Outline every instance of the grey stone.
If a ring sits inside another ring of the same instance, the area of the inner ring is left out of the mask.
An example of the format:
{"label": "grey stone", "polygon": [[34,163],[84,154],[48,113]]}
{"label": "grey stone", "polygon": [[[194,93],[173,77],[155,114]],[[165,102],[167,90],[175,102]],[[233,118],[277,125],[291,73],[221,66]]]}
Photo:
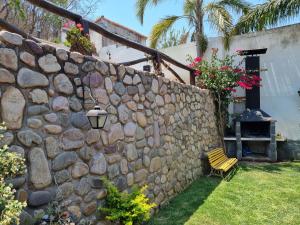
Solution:
{"label": "grey stone", "polygon": [[115,92],[120,96],[124,95],[126,93],[126,89],[124,85],[122,83],[118,82],[116,84],[115,82],[114,88]]}
{"label": "grey stone", "polygon": [[56,198],[59,199],[64,199],[68,198],[72,193],[73,195],[74,189],[74,187],[72,183],[68,182],[63,184],[58,187],[57,196]]}
{"label": "grey stone", "polygon": [[72,165],[76,162],[78,158],[76,153],[72,152],[64,152],[60,154],[53,160],[52,165],[52,169],[55,171],[61,170],[66,168]]}
{"label": "grey stone", "polygon": [[33,118],[29,118],[28,120],[27,118],[27,123],[28,127],[35,129],[36,129],[40,128],[43,124],[41,120],[39,119]]}
{"label": "grey stone", "polygon": [[59,96],[55,98],[54,99],[52,103],[52,109],[57,112],[58,111],[69,111],[69,103],[67,98],[62,96]]}
{"label": "grey stone", "polygon": [[23,113],[25,106],[25,101],[24,97],[21,92],[17,89],[13,87],[8,87],[6,91],[4,93],[1,99],[1,109],[2,107],[1,113],[2,119],[5,123],[6,127],[13,130],[21,128],[23,119]]}
{"label": "grey stone", "polygon": [[152,89],[153,93],[157,94],[159,90],[159,87],[158,80],[154,79],[152,81],[151,91]]}
{"label": "grey stone", "polygon": [[99,141],[100,139],[100,134],[98,130],[93,129],[91,130],[90,130],[87,132],[86,141],[87,144],[90,145]]}
{"label": "grey stone", "polygon": [[34,144],[40,145],[42,142],[42,138],[36,133],[30,130],[22,130],[24,131],[19,131],[17,134],[17,136],[20,142],[27,147],[31,147]]}
{"label": "grey stone", "polygon": [[124,65],[122,64],[118,67],[118,71],[119,79],[122,80],[126,72],[126,69]]}
{"label": "grey stone", "polygon": [[110,78],[106,77],[105,80],[105,85],[106,91],[110,94],[111,94],[113,90],[113,86],[112,82]]}
{"label": "grey stone", "polygon": [[49,85],[49,81],[46,76],[45,76],[42,74],[31,70],[26,68],[21,68],[18,73],[17,78],[18,85],[23,88],[43,87],[47,87]]}
{"label": "grey stone", "polygon": [[97,177],[98,178],[94,177],[90,177],[89,180],[89,182],[92,188],[99,189],[103,188],[104,185],[102,179]]}
{"label": "grey stone", "polygon": [[142,140],[136,142],[136,147],[138,148],[142,148],[147,146],[147,144],[146,139],[142,139]]}
{"label": "grey stone", "polygon": [[88,86],[94,88],[101,86],[103,84],[104,80],[101,74],[97,72],[90,72],[88,75],[83,78],[83,83]]}
{"label": "grey stone", "polygon": [[40,189],[44,188],[50,185],[52,181],[52,179],[46,158],[42,149],[40,148],[34,148],[30,151],[29,155],[30,169],[30,180],[33,184],[35,188]]}
{"label": "grey stone", "polygon": [[78,162],[77,162],[73,165],[72,170],[72,177],[76,179],[86,175],[89,173],[89,169],[88,165],[84,164],[86,163]]}
{"label": "grey stone", "polygon": [[113,93],[114,94],[110,95],[110,100],[112,104],[116,106],[120,103],[121,99],[117,94]]}
{"label": "grey stone", "polygon": [[59,144],[56,138],[52,137],[48,137],[45,139],[45,143],[47,154],[47,156],[52,159],[56,157],[61,151],[60,152]]}
{"label": "grey stone", "polygon": [[[89,216],[93,214],[96,211],[97,207],[97,203],[98,202],[94,201],[88,204],[83,207],[83,213],[85,216]],[[86,221],[88,222],[82,222],[86,224],[90,224],[93,222]]]}
{"label": "grey stone", "polygon": [[78,112],[76,113],[72,113],[71,120],[72,125],[77,128],[87,130],[91,128],[90,124],[85,112]]}
{"label": "grey stone", "polygon": [[24,38],[20,35],[15,33],[8,32],[8,31],[3,30],[1,31],[0,32],[0,41],[7,43],[12,45],[21,46]]}
{"label": "grey stone", "polygon": [[44,52],[41,46],[37,43],[30,39],[25,39],[24,41],[24,45],[28,48],[36,55],[40,56],[44,54]]}
{"label": "grey stone", "polygon": [[80,149],[79,154],[80,158],[85,161],[89,161],[95,153],[95,150],[94,152],[93,148],[85,146],[84,147]]}
{"label": "grey stone", "polygon": [[136,115],[137,120],[138,124],[142,127],[146,127],[147,125],[147,120],[145,114],[141,112],[137,112]]}
{"label": "grey stone", "polygon": [[127,123],[124,127],[124,131],[126,137],[127,136],[131,137],[135,136],[136,131],[137,127],[135,123],[131,122]]}
{"label": "grey stone", "polygon": [[133,144],[128,144],[126,147],[126,154],[128,161],[133,161],[137,159],[138,158],[138,154],[136,148]]}
{"label": "grey stone", "polygon": [[130,95],[134,95],[138,93],[138,87],[134,86],[128,86],[127,89],[128,94]]}
{"label": "grey stone", "polygon": [[57,172],[56,172],[54,176],[54,178],[57,184],[61,184],[71,180],[71,176],[69,172],[67,171],[69,170],[62,170]]}
{"label": "grey stone", "polygon": [[68,54],[66,50],[65,49],[61,49],[57,48],[56,51],[56,55],[58,58],[59,59],[63,61],[69,60],[68,59]]}
{"label": "grey stone", "polygon": [[69,105],[72,110],[76,112],[78,112],[82,110],[82,106],[80,101],[74,96],[70,98],[69,101]]}
{"label": "grey stone", "polygon": [[3,68],[0,68],[0,83],[8,83],[10,84],[15,83],[15,78],[13,74],[7,70]]}
{"label": "grey stone", "polygon": [[140,128],[142,127],[137,127],[136,132],[135,136],[136,134],[136,140],[140,140],[145,138],[145,133],[144,129]]}
{"label": "grey stone", "polygon": [[46,91],[39,89],[34,89],[34,90],[30,92],[30,98],[31,98],[33,103],[41,104],[46,103],[48,103],[48,96],[46,92]]}
{"label": "grey stone", "polygon": [[62,147],[64,150],[68,150],[77,149],[83,147],[84,143],[84,136],[82,132],[78,129],[72,128],[63,133],[61,137],[61,143]]}
{"label": "grey stone", "polygon": [[121,171],[122,174],[125,175],[128,173],[128,164],[126,159],[122,159],[120,163],[120,167]]}
{"label": "grey stone", "polygon": [[90,72],[94,70],[95,68],[95,63],[90,61],[85,62],[82,66],[82,70],[85,72]]}
{"label": "grey stone", "polygon": [[148,175],[148,171],[145,169],[142,169],[138,170],[135,174],[134,179],[135,177],[135,182],[137,183],[145,181]]}
{"label": "grey stone", "polygon": [[155,121],[154,124],[154,145],[155,147],[159,147],[160,145],[160,138],[159,125],[157,121]]}
{"label": "grey stone", "polygon": [[120,122],[124,123],[123,124],[127,122],[129,118],[129,112],[128,108],[124,105],[120,105],[118,108],[118,113]]}
{"label": "grey stone", "polygon": [[89,202],[93,201],[93,200],[97,199],[97,192],[96,191],[92,191],[90,192],[85,196],[84,201],[88,203]]}
{"label": "grey stone", "polygon": [[74,90],[71,82],[68,77],[64,74],[60,74],[55,77],[53,82],[54,84],[55,89],[60,93],[68,95],[72,94]]}
{"label": "grey stone", "polygon": [[98,61],[95,66],[96,70],[98,70],[101,74],[106,75],[108,75],[109,68],[106,63],[102,62],[103,61]]}
{"label": "grey stone", "polygon": [[42,114],[47,113],[50,111],[48,107],[43,105],[32,105],[34,106],[29,106],[28,109],[28,113],[27,111],[28,116],[33,116]]}
{"label": "grey stone", "polygon": [[36,57],[31,54],[27,52],[22,52],[21,51],[20,56],[21,61],[28,65],[32,67],[35,67],[36,65],[35,58]]}
{"label": "grey stone", "polygon": [[94,174],[101,175],[105,174],[106,172],[107,167],[107,163],[105,158],[103,154],[102,153],[98,153],[93,156],[90,166],[90,172]]}
{"label": "grey stone", "polygon": [[97,102],[101,104],[106,105],[109,103],[109,100],[106,90],[101,88],[95,88],[97,89],[92,89],[93,96],[97,101]]}
{"label": "grey stone", "polygon": [[75,193],[81,196],[83,196],[87,194],[91,189],[91,187],[88,181],[88,178],[81,178],[80,182],[75,185]]}
{"label": "grey stone", "polygon": [[81,54],[77,52],[71,52],[70,54],[70,58],[75,62],[81,64],[79,63],[83,63],[84,59],[84,55]]}
{"label": "grey stone", "polygon": [[145,96],[148,101],[150,102],[154,102],[155,98],[155,96],[152,91],[150,91],[145,95],[147,96]]}
{"label": "grey stone", "polygon": [[120,164],[115,164],[108,166],[107,172],[108,170],[108,175],[109,179],[111,179],[119,175],[120,174],[119,165]]}
{"label": "grey stone", "polygon": [[118,140],[123,140],[124,138],[124,132],[120,123],[116,124],[112,125],[112,126],[108,135],[109,145],[113,144]]}
{"label": "grey stone", "polygon": [[44,128],[47,133],[52,134],[60,134],[62,131],[62,127],[58,125],[45,125]]}
{"label": "grey stone", "polygon": [[132,76],[126,75],[125,76],[123,80],[123,83],[128,85],[132,85],[133,81],[131,77]]}
{"label": "grey stone", "polygon": [[160,157],[156,157],[152,159],[150,165],[150,172],[156,172],[160,170],[161,168],[161,161]]}
{"label": "grey stone", "polygon": [[15,189],[20,189],[18,188],[22,187],[26,180],[26,177],[24,176],[20,177],[19,177],[7,179],[4,181],[8,184],[12,184]]}
{"label": "grey stone", "polygon": [[47,191],[37,191],[32,193],[31,193],[28,200],[28,205],[33,207],[37,207],[48,204],[52,199],[52,198],[51,194]]}
{"label": "grey stone", "polygon": [[53,123],[57,122],[58,118],[58,117],[55,113],[52,113],[44,115],[44,119],[48,122]]}
{"label": "grey stone", "polygon": [[2,138],[0,138],[0,147],[1,149],[4,145],[8,145],[8,146],[12,143],[14,139],[14,135],[10,132],[6,132],[4,133]]}
{"label": "grey stone", "polygon": [[156,105],[159,106],[164,106],[164,101],[163,97],[162,97],[159,95],[157,95],[155,99]]}
{"label": "grey stone", "polygon": [[77,75],[79,73],[79,69],[78,66],[72,63],[68,62],[66,62],[64,66],[64,69],[65,73],[73,75]]}
{"label": "grey stone", "polygon": [[38,63],[42,70],[47,73],[53,73],[57,72],[61,70],[61,66],[58,64],[57,59],[54,55],[50,54],[48,54],[44,56],[40,58],[39,57]]}
{"label": "grey stone", "polygon": [[14,50],[6,48],[0,48],[0,64],[6,68],[11,69],[15,71],[17,71],[18,67],[18,59],[16,54]]}
{"label": "grey stone", "polygon": [[133,78],[133,84],[136,85],[140,83],[141,83],[141,79],[139,75],[137,74],[135,74]]}
{"label": "grey stone", "polygon": [[13,146],[9,146],[9,151],[12,152],[13,152],[20,155],[20,156],[24,158],[25,156],[25,152],[24,148],[21,147],[16,145],[11,145]]}

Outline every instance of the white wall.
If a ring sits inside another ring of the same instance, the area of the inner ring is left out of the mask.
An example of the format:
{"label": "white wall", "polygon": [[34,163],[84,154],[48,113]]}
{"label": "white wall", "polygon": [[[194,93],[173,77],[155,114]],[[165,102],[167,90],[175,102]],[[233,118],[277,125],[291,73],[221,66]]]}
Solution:
{"label": "white wall", "polygon": [[[230,53],[234,52],[238,49],[249,49],[268,48],[267,54],[261,56],[261,67],[269,70],[261,73],[262,80],[261,95],[261,108],[277,120],[277,132],[281,133],[289,139],[294,140],[300,140],[300,98],[297,93],[300,88],[300,24],[297,24],[284,27],[246,35],[238,36],[233,39],[231,44]],[[190,52],[195,53],[195,49],[191,51],[191,43],[184,46],[179,46],[169,49],[163,51],[170,56],[184,63],[183,59],[185,55],[190,54]],[[211,48],[219,48],[219,56],[227,54],[224,50],[221,38],[209,38],[208,49],[204,57],[208,59],[211,53]]]}

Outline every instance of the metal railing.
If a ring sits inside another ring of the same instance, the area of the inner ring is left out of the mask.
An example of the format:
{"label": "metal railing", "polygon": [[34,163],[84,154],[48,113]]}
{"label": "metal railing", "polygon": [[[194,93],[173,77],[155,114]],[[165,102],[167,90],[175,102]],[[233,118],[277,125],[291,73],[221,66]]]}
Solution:
{"label": "metal railing", "polygon": [[[173,65],[190,72],[190,84],[195,85],[194,69],[191,68],[175,60],[169,56],[155,49],[150,48],[135,42],[129,40],[119,35],[112,33],[95,23],[82,18],[82,16],[60,7],[54,4],[44,0],[26,0],[34,5],[44,9],[59,16],[70,19],[76,23],[81,23],[83,27],[83,32],[88,34],[90,29],[95,31],[105,37],[124,45],[143,52],[151,56],[150,59],[153,60],[153,64],[156,72],[161,73],[161,65],[165,66],[180,82],[185,83],[183,80],[166,62],[168,62]],[[0,27],[22,35],[28,37],[26,33],[11,25],[2,19],[0,19]],[[132,65],[138,63],[142,61],[146,61],[146,59],[141,59],[125,63],[128,65]],[[31,37],[31,39],[36,40],[36,39]]]}

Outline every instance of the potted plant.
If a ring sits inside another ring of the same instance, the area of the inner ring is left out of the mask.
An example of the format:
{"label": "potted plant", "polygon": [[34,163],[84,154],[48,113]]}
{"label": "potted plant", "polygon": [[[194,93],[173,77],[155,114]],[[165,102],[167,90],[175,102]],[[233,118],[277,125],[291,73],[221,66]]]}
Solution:
{"label": "potted plant", "polygon": [[74,26],[73,26],[68,30],[65,45],[69,47],[70,47],[70,51],[75,51],[80,53],[84,55],[91,55],[94,53],[96,53],[96,49],[94,45],[90,40],[90,38],[88,34],[83,34],[83,28],[82,24],[79,23]]}

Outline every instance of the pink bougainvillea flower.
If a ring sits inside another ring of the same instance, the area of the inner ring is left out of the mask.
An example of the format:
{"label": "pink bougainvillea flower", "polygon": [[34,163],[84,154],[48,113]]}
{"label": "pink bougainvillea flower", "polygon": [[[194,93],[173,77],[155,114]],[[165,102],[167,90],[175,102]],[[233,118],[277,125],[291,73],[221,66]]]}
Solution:
{"label": "pink bougainvillea flower", "polygon": [[82,26],[79,22],[78,24],[76,24],[77,29],[78,28],[82,28]]}
{"label": "pink bougainvillea flower", "polygon": [[200,76],[201,75],[201,71],[197,70],[194,72],[195,77],[196,76]]}
{"label": "pink bougainvillea flower", "polygon": [[238,81],[237,84],[241,87],[248,90],[252,89],[252,87],[248,84],[247,83],[242,81]]}
{"label": "pink bougainvillea flower", "polygon": [[194,68],[195,67],[195,63],[194,62],[190,64],[189,63],[189,67]]}
{"label": "pink bougainvillea flower", "polygon": [[196,57],[194,60],[194,62],[198,63],[202,61],[202,58],[200,57]]}
{"label": "pink bougainvillea flower", "polygon": [[81,31],[81,33],[84,29],[82,27],[78,29]]}
{"label": "pink bougainvillea flower", "polygon": [[223,66],[219,69],[222,70],[224,71],[225,70],[230,70],[232,68],[229,66]]}
{"label": "pink bougainvillea flower", "polygon": [[244,50],[242,49],[236,49],[236,53],[239,53]]}

